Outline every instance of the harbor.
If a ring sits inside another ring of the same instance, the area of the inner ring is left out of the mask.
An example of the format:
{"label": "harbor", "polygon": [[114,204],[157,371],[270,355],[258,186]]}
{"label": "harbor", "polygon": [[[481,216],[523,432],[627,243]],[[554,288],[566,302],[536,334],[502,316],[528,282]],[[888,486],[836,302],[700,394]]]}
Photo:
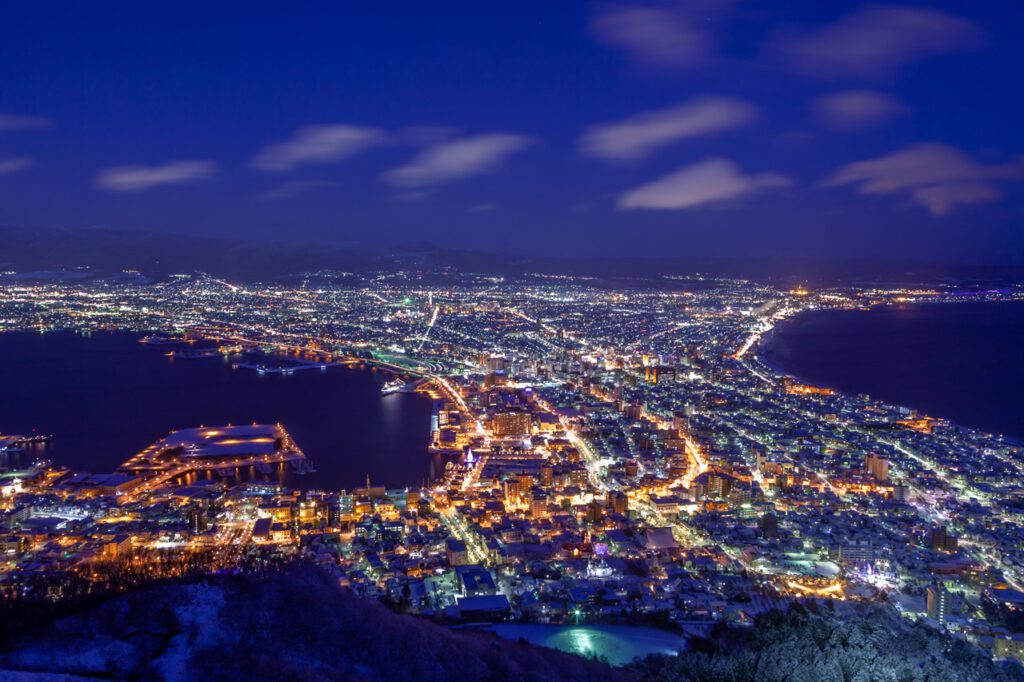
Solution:
{"label": "harbor", "polygon": [[[398,376],[409,378],[412,374],[399,374],[344,355],[320,353],[296,358],[297,353],[264,353],[251,344],[207,337],[190,347],[139,343],[142,334],[95,333],[90,336],[59,332],[44,334],[0,334],[0,370],[12,384],[34,387],[6,405],[0,416],[0,435],[54,434],[53,441],[24,445],[25,452],[11,452],[2,466],[20,470],[39,458],[80,471],[111,471],[148,444],[175,429],[202,424],[282,423],[318,469],[301,476],[294,466],[274,467],[271,476],[297,488],[351,488],[364,480],[366,474],[401,484],[418,484],[431,479],[436,466],[429,451],[432,400],[422,392],[381,395],[381,386]],[[164,356],[170,350],[200,349],[238,344],[247,351],[222,359],[177,359]],[[58,375],[72,380],[43,388],[34,382],[37,369],[17,359],[35,354]],[[274,370],[285,359],[294,371],[258,373],[257,364]],[[257,468],[242,470],[241,478],[267,477]],[[54,412],[47,406],[62,401],[76,408]],[[232,363],[247,363],[255,367],[232,369]]]}

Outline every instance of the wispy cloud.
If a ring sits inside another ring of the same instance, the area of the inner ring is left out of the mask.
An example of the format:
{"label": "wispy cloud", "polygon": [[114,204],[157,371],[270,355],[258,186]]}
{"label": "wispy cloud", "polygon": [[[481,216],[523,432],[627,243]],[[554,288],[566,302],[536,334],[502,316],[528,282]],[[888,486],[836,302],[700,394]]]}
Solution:
{"label": "wispy cloud", "polygon": [[286,182],[276,187],[266,194],[264,198],[271,199],[283,199],[292,198],[305,192],[320,189],[331,187],[338,187],[345,184],[339,181],[317,180],[310,180],[306,181],[292,181]]}
{"label": "wispy cloud", "polygon": [[966,50],[982,42],[983,32],[977,25],[936,10],[905,6],[880,6],[870,5],[856,10],[836,22],[810,34],[780,39],[775,46],[794,71],[824,77],[847,76],[875,78],[885,75],[895,68],[934,55]]}
{"label": "wispy cloud", "polygon": [[96,185],[103,189],[121,192],[137,192],[161,185],[182,183],[192,181],[208,179],[214,176],[217,170],[217,164],[207,160],[179,160],[156,166],[128,165],[108,168],[97,174]]}
{"label": "wispy cloud", "polygon": [[1024,158],[1006,164],[982,165],[960,150],[939,143],[920,143],[885,156],[843,166],[823,182],[823,186],[856,185],[861,194],[904,193],[935,215],[946,215],[957,205],[996,201],[1002,197],[1000,186],[1003,182],[1024,179]]}
{"label": "wispy cloud", "polygon": [[606,5],[595,15],[591,23],[591,31],[599,41],[621,50],[640,65],[662,68],[683,68],[699,66],[711,59],[715,50],[714,34],[710,27],[724,9],[733,4],[733,0],[668,0],[638,4],[626,4]]}
{"label": "wispy cloud", "polygon": [[624,209],[686,209],[713,202],[742,197],[762,189],[789,185],[790,181],[786,177],[773,173],[745,175],[737,164],[727,159],[712,157],[682,168],[653,182],[628,191],[619,198],[618,207]]}
{"label": "wispy cloud", "polygon": [[390,170],[384,174],[385,180],[398,187],[423,187],[457,180],[495,170],[511,155],[528,147],[533,141],[527,136],[510,133],[492,133],[458,139],[429,147],[417,155],[406,165]]}
{"label": "wispy cloud", "polygon": [[14,174],[23,170],[31,166],[35,161],[29,157],[15,157],[7,159],[0,159],[0,175]]}
{"label": "wispy cloud", "polygon": [[693,99],[670,108],[641,113],[619,122],[595,125],[588,129],[581,138],[579,145],[582,152],[588,155],[612,159],[635,159],[644,157],[661,147],[686,138],[705,134],[748,124],[757,118],[758,112],[755,106],[737,98],[714,96],[707,96]]}
{"label": "wispy cloud", "polygon": [[880,126],[895,116],[907,111],[906,107],[896,98],[885,93],[867,90],[853,90],[831,93],[818,98],[813,102],[813,109],[822,125],[833,130],[846,131],[860,130]]}
{"label": "wispy cloud", "polygon": [[290,139],[272,144],[260,151],[250,164],[258,170],[270,172],[280,172],[293,170],[296,166],[306,163],[329,163],[339,161],[373,147],[386,143],[390,136],[384,131],[379,129],[343,124],[335,125],[311,125],[299,128]]}
{"label": "wispy cloud", "polygon": [[7,132],[26,130],[35,130],[48,128],[52,125],[52,121],[48,119],[36,116],[14,115],[0,113],[0,134]]}

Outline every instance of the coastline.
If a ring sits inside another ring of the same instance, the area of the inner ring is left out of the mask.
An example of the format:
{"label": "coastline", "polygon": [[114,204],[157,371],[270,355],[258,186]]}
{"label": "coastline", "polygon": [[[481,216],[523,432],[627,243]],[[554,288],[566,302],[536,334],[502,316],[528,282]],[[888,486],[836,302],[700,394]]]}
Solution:
{"label": "coastline", "polygon": [[[840,377],[833,380],[809,377],[805,369],[787,368],[779,355],[793,352],[792,348],[786,348],[784,353],[780,353],[781,338],[794,323],[806,323],[809,318],[816,315],[894,312],[903,309],[916,313],[940,306],[1014,305],[1024,307],[1024,301],[1016,298],[979,300],[973,299],[935,300],[874,304],[867,308],[857,307],[839,307],[801,311],[778,321],[762,335],[754,349],[754,357],[761,366],[772,372],[776,379],[788,377],[802,384],[830,390],[847,397],[868,396],[872,402],[894,408],[912,410],[921,414],[944,420],[958,428],[1003,438],[1018,443],[1024,442],[1024,434],[995,431],[980,425],[972,425],[962,418],[908,401],[895,400],[874,389],[852,390],[839,384],[845,383]],[[886,373],[880,368],[873,380]]]}
{"label": "coastline", "polygon": [[[1,431],[28,432],[34,429],[55,434],[54,442],[32,452],[78,471],[109,472],[171,431],[207,424],[283,423],[318,470],[302,476],[289,472],[285,482],[296,489],[355,488],[368,472],[376,479],[395,471],[408,473],[393,480],[394,486],[413,485],[430,476],[433,459],[429,451],[432,400],[408,395],[385,402],[381,397],[379,373],[345,365],[331,366],[324,371],[261,374],[245,369],[232,370],[230,359],[176,361],[164,355],[165,346],[150,348],[138,343],[138,331],[108,330],[87,334],[67,329],[44,333],[19,331],[0,334],[7,356],[3,366],[11,366],[20,384],[33,388],[22,392],[23,402],[41,406],[58,399],[82,406],[81,410],[58,414],[21,405],[6,412]],[[43,368],[69,378],[41,384],[31,382]],[[93,399],[105,385],[113,383],[106,402]],[[13,369],[17,350],[24,351],[18,370]]]}

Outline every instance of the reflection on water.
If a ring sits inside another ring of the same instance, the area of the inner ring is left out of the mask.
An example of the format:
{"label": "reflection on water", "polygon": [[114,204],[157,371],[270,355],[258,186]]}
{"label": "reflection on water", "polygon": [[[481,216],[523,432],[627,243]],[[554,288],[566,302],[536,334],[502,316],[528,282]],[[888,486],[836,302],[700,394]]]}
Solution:
{"label": "reflection on water", "polygon": [[[108,472],[173,430],[201,425],[281,422],[318,471],[298,476],[286,470],[286,483],[299,488],[350,489],[362,484],[367,476],[387,486],[421,485],[444,466],[427,453],[432,400],[420,394],[379,395],[386,376],[373,371],[339,368],[262,376],[248,369],[232,369],[231,363],[220,358],[172,359],[164,356],[169,347],[138,344],[138,335],[97,333],[86,338],[67,331],[42,335],[26,333],[0,334],[0,377],[4,377],[4,409],[0,410],[0,433],[51,433],[55,439],[46,446],[35,446],[17,457],[32,459],[41,456],[79,471]],[[261,480],[266,474],[244,470],[225,480]]]}
{"label": "reflection on water", "polygon": [[640,627],[599,625],[595,626],[565,626],[511,623],[501,623],[494,627],[495,633],[506,639],[516,640],[522,638],[532,643],[588,658],[599,658],[615,666],[621,666],[632,662],[634,658],[655,654],[676,655],[687,646],[685,639],[673,633],[653,628]]}

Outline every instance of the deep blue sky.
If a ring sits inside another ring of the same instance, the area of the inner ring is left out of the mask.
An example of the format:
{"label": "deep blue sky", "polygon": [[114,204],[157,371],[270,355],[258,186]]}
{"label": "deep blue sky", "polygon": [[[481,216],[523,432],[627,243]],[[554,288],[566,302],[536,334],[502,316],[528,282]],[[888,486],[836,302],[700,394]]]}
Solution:
{"label": "deep blue sky", "polygon": [[419,239],[446,246],[525,252],[535,249],[586,254],[865,256],[1024,263],[1024,128],[1021,124],[1024,4],[1002,0],[896,5],[848,3],[701,0],[641,3],[515,2],[333,2],[329,3],[7,2],[0,31],[0,225],[108,227],[269,239],[294,238],[391,245]]}

